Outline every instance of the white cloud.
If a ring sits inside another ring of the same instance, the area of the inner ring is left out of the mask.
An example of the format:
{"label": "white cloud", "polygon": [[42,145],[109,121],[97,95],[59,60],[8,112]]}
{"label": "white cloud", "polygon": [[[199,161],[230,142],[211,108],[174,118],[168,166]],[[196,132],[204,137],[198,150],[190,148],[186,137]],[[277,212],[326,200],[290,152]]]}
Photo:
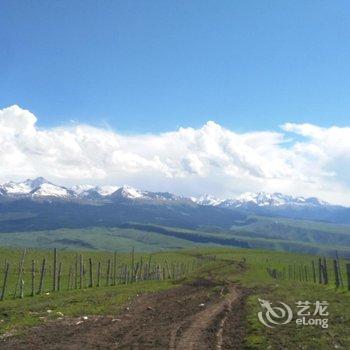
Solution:
{"label": "white cloud", "polygon": [[[329,201],[350,205],[350,128],[331,127],[323,128],[308,124],[284,124],[279,132],[262,132],[236,133],[210,121],[199,129],[181,128],[176,131],[152,135],[140,135],[126,136],[112,131],[84,125],[65,126],[49,129],[37,128],[37,118],[31,113],[15,105],[0,111],[0,182],[42,175],[53,181],[67,185],[82,183],[128,184],[146,189],[170,191],[185,195],[196,195],[208,193],[223,197],[230,197],[245,191],[277,191],[298,195],[316,196]],[[299,135],[298,140],[292,141],[293,134]]]}

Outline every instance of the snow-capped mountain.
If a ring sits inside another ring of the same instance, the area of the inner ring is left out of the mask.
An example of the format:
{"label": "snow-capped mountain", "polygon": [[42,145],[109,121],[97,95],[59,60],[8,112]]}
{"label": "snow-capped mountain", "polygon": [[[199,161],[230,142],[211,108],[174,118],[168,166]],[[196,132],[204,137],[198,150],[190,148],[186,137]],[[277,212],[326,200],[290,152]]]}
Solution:
{"label": "snow-capped mountain", "polygon": [[146,197],[146,193],[145,192],[129,186],[124,185],[124,186],[121,187],[113,193],[112,192],[111,197],[116,198],[122,198],[135,199],[144,198]]}
{"label": "snow-capped mountain", "polygon": [[328,203],[320,200],[314,197],[308,198],[300,197],[294,197],[289,195],[285,195],[281,193],[270,193],[262,192],[254,193],[248,192],[244,193],[235,199],[226,200],[219,204],[222,207],[240,208],[259,207],[308,207],[325,206],[329,205]]}
{"label": "snow-capped mountain", "polygon": [[64,187],[55,185],[41,177],[33,179],[28,179],[23,182],[14,182],[12,181],[7,183],[2,186],[2,189],[5,195],[12,197],[20,197],[27,196],[35,198],[44,197],[60,197],[65,198],[74,196],[74,193],[70,191]]}
{"label": "snow-capped mountain", "polygon": [[266,208],[314,208],[330,206],[331,205],[314,197],[308,198],[291,196],[280,193],[270,193],[262,192],[254,193],[248,192],[242,194],[236,198],[223,200],[207,194],[196,198],[187,198],[179,196],[166,192],[154,192],[141,190],[130,186],[125,185],[121,187],[115,186],[106,186],[78,185],[74,186],[69,189],[65,187],[56,185],[41,177],[34,179],[28,179],[22,182],[14,182],[12,181],[0,186],[0,197],[20,197],[45,198],[50,197],[54,198],[75,199],[102,200],[101,199],[112,201],[124,200],[139,201],[186,201],[193,204],[205,206],[211,206],[223,208],[238,208],[243,209]]}
{"label": "snow-capped mountain", "polygon": [[68,199],[82,199],[97,200],[104,199],[114,201],[120,199],[134,200],[163,201],[190,200],[167,192],[153,192],[140,190],[130,186],[125,185],[121,187],[104,185],[100,186],[84,185],[79,185],[73,186],[69,189],[65,187],[56,185],[41,177],[32,180],[28,179],[22,182],[9,182],[0,187],[0,195],[15,198],[32,197],[30,198],[52,197]]}
{"label": "snow-capped mountain", "polygon": [[47,183],[43,183],[31,192],[32,197],[58,197],[65,198],[72,197],[74,194],[66,188],[54,185],[55,184]]}
{"label": "snow-capped mountain", "polygon": [[45,183],[49,183],[48,181],[41,177],[36,178],[32,180],[33,179],[28,179],[23,182],[14,182],[12,181],[5,184],[3,186],[4,189],[8,195],[25,195],[30,193]]}
{"label": "snow-capped mountain", "polygon": [[[199,225],[204,222],[217,226],[224,219],[226,227],[230,227],[233,217],[248,217],[249,215],[308,220],[314,220],[345,224],[350,224],[350,208],[330,204],[313,197],[309,198],[291,196],[278,193],[245,193],[234,199],[223,200],[207,195],[197,198],[188,198],[179,196],[166,192],[154,192],[142,190],[128,186],[99,186],[81,185],[68,188],[56,185],[42,178],[20,182],[8,182],[0,187],[0,200],[1,208],[7,208],[8,212],[18,211],[20,207],[26,212],[30,210],[40,210],[40,218],[47,216],[46,209],[50,207],[52,211],[51,221],[68,220],[70,225],[76,225],[76,220],[82,222],[86,225],[95,225],[117,223],[132,221],[137,217],[146,222],[164,223],[169,226],[178,224],[191,226],[194,222]],[[73,221],[66,216],[67,210],[72,211],[72,217],[76,215]],[[33,206],[27,201],[28,199],[33,201]],[[46,201],[51,202],[48,207]],[[48,227],[52,227],[45,221]],[[18,227],[22,227],[19,222]]]}
{"label": "snow-capped mountain", "polygon": [[224,200],[220,199],[217,198],[211,195],[206,194],[197,198],[193,197],[190,199],[194,202],[200,205],[217,206],[221,204]]}
{"label": "snow-capped mountain", "polygon": [[147,200],[168,201],[172,201],[184,199],[182,197],[176,196],[170,193],[166,192],[156,192],[144,191],[134,188],[130,186],[125,185],[121,187],[116,191],[110,195],[111,198],[116,199],[142,200]]}
{"label": "snow-capped mountain", "polygon": [[82,198],[91,199],[96,199],[105,197],[110,195],[116,191],[117,191],[119,187],[117,186],[109,186],[107,185],[103,186],[81,185],[77,185],[72,187],[71,186],[71,190],[78,196]]}

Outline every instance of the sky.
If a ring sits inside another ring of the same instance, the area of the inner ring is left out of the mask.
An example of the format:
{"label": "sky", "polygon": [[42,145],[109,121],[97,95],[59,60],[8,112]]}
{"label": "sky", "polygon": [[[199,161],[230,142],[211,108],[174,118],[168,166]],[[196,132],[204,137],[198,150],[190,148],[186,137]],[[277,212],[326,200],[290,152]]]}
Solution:
{"label": "sky", "polygon": [[350,205],[350,136],[349,132],[350,98],[350,4],[345,1],[180,1],[13,1],[1,0],[0,5],[0,181],[43,175],[64,184],[92,182],[121,184],[126,183],[149,190],[166,190],[187,195],[210,193],[222,197],[233,196],[245,191],[279,191],[291,194],[315,195],[329,201]]}

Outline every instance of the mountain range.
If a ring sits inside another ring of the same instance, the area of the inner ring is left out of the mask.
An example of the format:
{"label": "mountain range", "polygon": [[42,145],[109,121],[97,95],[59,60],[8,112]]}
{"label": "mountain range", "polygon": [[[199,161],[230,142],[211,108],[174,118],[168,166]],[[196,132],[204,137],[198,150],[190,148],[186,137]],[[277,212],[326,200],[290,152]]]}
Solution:
{"label": "mountain range", "polygon": [[[24,246],[48,247],[60,244],[63,248],[79,246],[85,249],[88,244],[98,247],[104,241],[103,249],[108,249],[110,240],[116,239],[117,245],[131,237],[137,237],[137,242],[144,242],[153,236],[155,246],[162,242],[165,248],[171,246],[183,247],[192,244],[210,244],[303,251],[313,253],[333,247],[350,247],[350,208],[330,204],[316,198],[295,197],[278,193],[245,193],[233,199],[220,199],[207,195],[196,198],[189,198],[165,192],[154,192],[141,190],[128,186],[101,186],[77,185],[69,188],[56,185],[41,177],[20,182],[9,182],[0,186],[0,244],[20,244],[18,240],[20,236]],[[114,234],[121,235],[113,239]]]}
{"label": "mountain range", "polygon": [[0,197],[17,199],[23,198],[54,199],[62,199],[66,200],[83,199],[97,200],[101,199],[108,200],[126,199],[133,200],[164,201],[185,201],[192,202],[199,205],[213,206],[225,208],[231,208],[252,209],[256,207],[304,207],[332,207],[332,205],[326,202],[320,200],[315,197],[308,198],[291,196],[280,193],[269,193],[261,192],[255,193],[247,192],[233,199],[219,199],[210,195],[204,195],[198,198],[192,197],[188,198],[176,195],[166,192],[153,192],[141,190],[125,185],[120,187],[116,186],[108,186],[76,185],[69,188],[53,184],[42,177],[32,179],[28,179],[22,182],[10,182],[0,185]]}
{"label": "mountain range", "polygon": [[[92,211],[92,218],[99,212],[110,211],[112,207],[114,211],[110,218],[118,218],[118,223],[129,221],[141,216],[143,222],[169,224],[169,216],[172,217],[171,223],[177,226],[181,223],[194,227],[198,225],[231,226],[234,217],[244,217],[251,215],[313,220],[346,224],[350,223],[350,208],[330,204],[314,197],[310,198],[296,197],[279,193],[245,193],[233,199],[219,199],[207,194],[197,198],[188,198],[165,192],[154,192],[141,190],[128,186],[103,186],[77,185],[69,188],[51,183],[42,177],[33,179],[28,179],[22,182],[10,182],[0,185],[0,211],[6,212],[11,208],[15,212],[25,204],[26,211],[32,212],[35,208],[44,207],[60,207],[55,214],[57,218],[70,206],[74,206],[78,213],[83,206],[86,212]],[[194,219],[193,211],[200,213],[206,212],[207,217],[203,218],[203,222]],[[91,218],[86,218],[86,222],[91,222]],[[127,216],[124,212],[127,207]],[[69,216],[74,216],[72,212]],[[220,220],[218,216],[223,216]]]}

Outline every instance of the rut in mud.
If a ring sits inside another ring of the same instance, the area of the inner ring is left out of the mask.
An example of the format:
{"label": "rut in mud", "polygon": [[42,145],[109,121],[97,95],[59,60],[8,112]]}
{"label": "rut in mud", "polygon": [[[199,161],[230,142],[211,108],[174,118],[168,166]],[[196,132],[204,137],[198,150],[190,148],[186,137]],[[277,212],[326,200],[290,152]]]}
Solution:
{"label": "rut in mud", "polygon": [[120,314],[113,316],[90,317],[86,320],[67,318],[49,322],[44,325],[30,329],[28,333],[20,337],[9,338],[0,345],[1,349],[63,349],[67,350],[84,349],[157,349],[191,350],[200,349],[241,349],[244,336],[242,320],[244,296],[244,292],[232,284],[221,285],[209,280],[198,280],[192,283],[159,293],[141,295],[124,307]]}

